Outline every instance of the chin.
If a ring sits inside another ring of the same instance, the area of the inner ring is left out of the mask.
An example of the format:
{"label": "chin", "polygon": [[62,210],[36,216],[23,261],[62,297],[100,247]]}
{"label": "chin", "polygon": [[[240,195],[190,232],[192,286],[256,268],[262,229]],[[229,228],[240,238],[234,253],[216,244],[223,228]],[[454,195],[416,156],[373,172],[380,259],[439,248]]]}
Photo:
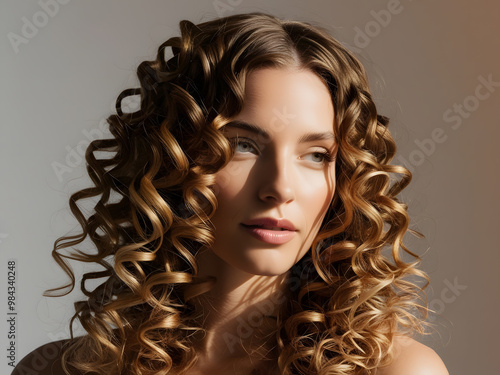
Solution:
{"label": "chin", "polygon": [[239,257],[232,259],[234,260],[227,263],[233,263],[233,266],[245,272],[253,275],[270,276],[279,276],[288,272],[305,254],[301,251],[299,255],[296,248],[289,248],[287,249],[272,249],[258,250],[254,249],[250,251],[242,253]]}
{"label": "chin", "polygon": [[284,270],[263,269],[262,269],[257,269],[252,272],[248,272],[255,275],[264,276],[278,276],[282,275],[288,271],[288,269]]}
{"label": "chin", "polygon": [[285,274],[292,266],[291,264],[288,268],[284,261],[277,261],[274,259],[270,260],[263,262],[259,262],[259,264],[246,263],[244,267],[240,268],[243,271],[253,275],[268,276],[279,276]]}

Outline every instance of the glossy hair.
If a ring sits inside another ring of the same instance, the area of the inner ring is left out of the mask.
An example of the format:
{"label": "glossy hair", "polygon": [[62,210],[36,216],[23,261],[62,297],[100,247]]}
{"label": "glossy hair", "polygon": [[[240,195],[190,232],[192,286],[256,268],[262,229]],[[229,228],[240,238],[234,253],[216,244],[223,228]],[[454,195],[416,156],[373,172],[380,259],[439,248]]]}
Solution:
{"label": "glossy hair", "polygon": [[[422,234],[410,230],[406,205],[396,197],[410,183],[411,175],[407,168],[389,164],[397,150],[388,128],[388,119],[378,114],[370,93],[365,71],[358,59],[323,29],[303,22],[282,20],[262,12],[230,16],[196,25],[189,21],[180,21],[181,37],[172,37],[160,46],[155,61],[142,61],[137,70],[141,88],[124,90],[117,99],[116,112],[107,119],[113,138],[93,141],[86,151],[87,170],[95,186],[74,193],[70,198],[70,208],[84,230],[80,235],[61,237],[55,242],[53,257],[71,278],[69,285],[47,291],[49,295],[67,287],[66,294],[75,287],[75,276],[66,259],[101,265],[103,270],[84,274],[80,287],[88,299],[75,303],[76,312],[72,320],[78,319],[88,334],[73,341],[63,358],[65,363],[81,370],[102,374],[157,374],[180,373],[196,361],[196,354],[191,348],[193,333],[204,331],[194,314],[193,301],[209,290],[215,280],[197,276],[196,253],[214,243],[214,229],[209,220],[217,207],[217,192],[214,187],[215,175],[232,158],[232,148],[220,129],[241,111],[244,102],[245,80],[249,72],[263,67],[307,69],[318,75],[329,89],[335,109],[334,129],[338,148],[336,163],[336,192],[319,232],[307,254],[292,268],[286,301],[280,307],[275,335],[277,346],[274,372],[283,374],[362,374],[391,363],[393,338],[396,333],[423,333],[427,311],[424,290],[428,283],[428,276],[417,268],[420,258],[403,244],[404,233]],[[96,252],[77,251],[62,253],[61,249],[80,244],[88,235],[94,244]],[[140,94],[140,109],[132,113],[122,112],[122,99]],[[99,196],[92,215],[85,217],[76,202]],[[88,291],[86,283],[90,281],[99,286]],[[403,253],[410,255],[413,261],[404,261]],[[421,278],[427,283],[422,286],[417,285]]]}

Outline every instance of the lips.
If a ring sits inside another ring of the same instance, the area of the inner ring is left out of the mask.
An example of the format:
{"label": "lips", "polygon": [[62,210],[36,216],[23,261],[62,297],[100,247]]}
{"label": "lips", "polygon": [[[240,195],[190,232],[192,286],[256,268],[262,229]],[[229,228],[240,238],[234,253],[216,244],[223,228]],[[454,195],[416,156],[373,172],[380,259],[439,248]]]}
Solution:
{"label": "lips", "polygon": [[281,245],[291,241],[295,236],[297,231],[292,223],[285,219],[261,218],[260,219],[250,220],[240,224],[244,231],[257,239],[268,244]]}
{"label": "lips", "polygon": [[242,223],[243,226],[257,228],[280,231],[296,231],[295,226],[289,221],[285,219],[263,218],[256,218],[258,219],[249,220]]}

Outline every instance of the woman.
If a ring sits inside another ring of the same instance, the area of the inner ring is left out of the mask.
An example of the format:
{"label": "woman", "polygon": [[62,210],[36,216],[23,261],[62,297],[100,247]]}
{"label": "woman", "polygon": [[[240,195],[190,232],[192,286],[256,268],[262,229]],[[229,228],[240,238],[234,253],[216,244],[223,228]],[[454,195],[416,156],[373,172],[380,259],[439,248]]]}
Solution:
{"label": "woman", "polygon": [[[75,304],[77,318],[89,334],[40,347],[22,360],[14,374],[33,369],[43,374],[372,374],[448,374],[438,354],[411,338],[412,332],[424,333],[427,308],[419,302],[423,289],[408,277],[428,279],[416,266],[420,258],[404,246],[402,239],[408,228],[407,206],[395,197],[412,179],[408,169],[388,164],[395,154],[395,144],[387,127],[389,119],[378,115],[369,91],[365,70],[355,57],[322,29],[301,22],[286,21],[261,13],[235,15],[196,25],[184,20],[180,23],[181,37],[172,38],[160,46],[156,60],[142,62],[137,71],[142,88],[126,90],[117,98],[117,114],[108,118],[113,139],[93,141],[87,151],[88,172],[96,186],[76,193],[70,198],[70,207],[84,229],[81,236],[63,237],[57,240],[52,254],[71,278],[68,294],[76,282],[65,258],[101,265],[102,270],[85,274],[80,287],[88,298]],[[62,253],[61,249],[81,243],[88,234],[98,250],[94,253]],[[86,219],[76,204],[77,200],[100,196],[93,215]],[[141,94],[141,107],[136,113],[122,113],[121,102],[127,96]],[[95,151],[112,152],[111,157],[96,158]],[[404,262],[402,251],[416,258],[414,262]],[[89,291],[87,281],[99,286]],[[164,56],[170,46],[173,57]]]}

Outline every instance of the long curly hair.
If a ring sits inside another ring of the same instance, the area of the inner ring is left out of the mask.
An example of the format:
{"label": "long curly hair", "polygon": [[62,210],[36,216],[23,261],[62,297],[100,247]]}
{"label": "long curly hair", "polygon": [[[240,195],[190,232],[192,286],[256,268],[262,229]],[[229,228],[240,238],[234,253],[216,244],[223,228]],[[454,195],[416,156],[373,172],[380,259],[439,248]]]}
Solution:
{"label": "long curly hair", "polygon": [[[249,72],[261,68],[295,67],[312,71],[325,82],[330,92],[335,110],[334,128],[338,149],[336,161],[336,192],[316,238],[307,253],[290,271],[288,294],[280,307],[275,334],[276,350],[275,366],[269,372],[284,374],[366,374],[391,362],[394,335],[424,333],[428,305],[423,291],[429,282],[428,276],[417,267],[421,259],[404,245],[403,237],[408,232],[421,237],[420,233],[410,229],[407,205],[396,197],[410,182],[411,174],[405,167],[389,164],[396,152],[395,143],[388,129],[388,118],[379,115],[370,93],[365,70],[357,58],[323,28],[303,22],[284,20],[262,13],[248,13],[221,18],[196,25],[186,20],[180,22],[181,37],[171,37],[159,47],[155,61],[142,61],[137,70],[140,88],[124,90],[116,100],[116,113],[107,117],[112,139],[94,140],[86,150],[87,171],[95,185],[72,194],[68,204],[82,228],[82,234],[57,238],[52,255],[70,278],[69,284],[46,291],[49,296],[69,294],[77,283],[68,259],[99,265],[103,270],[84,273],[80,286],[87,299],[75,303],[75,311],[70,327],[77,318],[88,334],[73,339],[63,355],[65,370],[70,374],[70,367],[86,373],[107,374],[180,374],[196,362],[197,355],[191,346],[195,332],[204,332],[192,302],[211,289],[215,279],[197,275],[196,253],[214,243],[214,229],[210,219],[217,208],[217,193],[214,189],[215,174],[231,160],[234,151],[221,128],[240,112],[244,103],[245,80]],[[140,96],[140,109],[131,113],[122,112],[122,101],[129,96]],[[95,197],[100,198],[87,219],[76,202]],[[60,251],[82,243],[88,235],[97,251]],[[98,286],[89,290],[87,282]]]}

